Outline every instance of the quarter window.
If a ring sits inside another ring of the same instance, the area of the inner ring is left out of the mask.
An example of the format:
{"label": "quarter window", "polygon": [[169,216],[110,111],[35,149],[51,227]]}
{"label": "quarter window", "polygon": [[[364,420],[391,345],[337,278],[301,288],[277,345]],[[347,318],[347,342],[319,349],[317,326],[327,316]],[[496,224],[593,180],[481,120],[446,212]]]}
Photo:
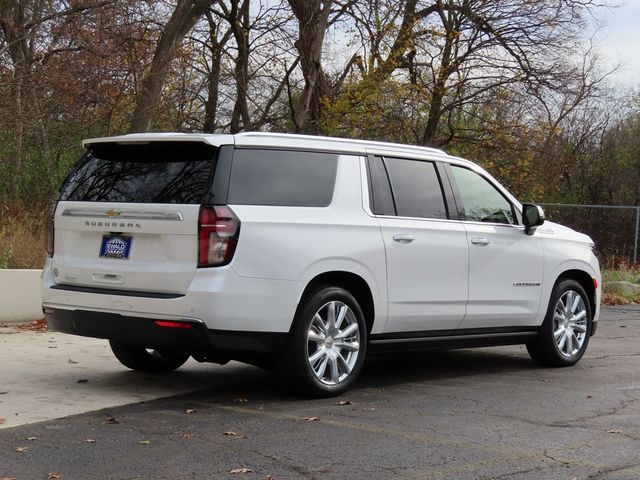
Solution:
{"label": "quarter window", "polygon": [[392,186],[398,216],[443,219],[447,219],[447,211],[438,175],[433,162],[392,158],[384,158]]}
{"label": "quarter window", "polygon": [[239,149],[234,152],[233,163],[229,187],[229,204],[288,206],[323,207],[330,205],[333,196],[338,160],[338,154],[273,150]]}
{"label": "quarter window", "polygon": [[515,224],[514,216],[512,206],[508,200],[490,183],[486,179],[474,172],[468,169],[451,165],[451,170],[459,191],[463,206],[465,220],[482,222],[506,224]]}

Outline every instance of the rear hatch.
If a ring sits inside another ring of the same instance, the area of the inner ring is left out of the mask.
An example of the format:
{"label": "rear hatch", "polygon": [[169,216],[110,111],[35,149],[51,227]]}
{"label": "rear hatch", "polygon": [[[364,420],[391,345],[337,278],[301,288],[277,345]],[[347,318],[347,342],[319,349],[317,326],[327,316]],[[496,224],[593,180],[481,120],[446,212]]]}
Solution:
{"label": "rear hatch", "polygon": [[98,143],[90,146],[63,185],[54,218],[55,236],[52,263],[55,282],[59,284],[117,290],[172,293],[185,293],[196,272],[198,261],[198,218],[201,203],[212,203],[211,187],[216,165],[218,149],[203,142],[181,142],[154,141],[137,143]]}

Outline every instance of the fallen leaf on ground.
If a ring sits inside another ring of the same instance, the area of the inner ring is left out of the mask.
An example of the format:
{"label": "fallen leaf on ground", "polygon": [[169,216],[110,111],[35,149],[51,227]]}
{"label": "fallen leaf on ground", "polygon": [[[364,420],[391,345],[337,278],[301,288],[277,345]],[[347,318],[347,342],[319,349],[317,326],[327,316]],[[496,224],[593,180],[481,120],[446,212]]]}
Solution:
{"label": "fallen leaf on ground", "polygon": [[239,435],[235,432],[231,431],[227,431],[223,432],[223,435],[230,436],[235,436]]}
{"label": "fallen leaf on ground", "polygon": [[185,413],[190,414],[197,412],[197,410],[193,409],[187,409],[186,408]]}
{"label": "fallen leaf on ground", "polygon": [[330,470],[327,468],[321,468],[317,471],[320,473],[328,473]]}
{"label": "fallen leaf on ground", "polygon": [[352,405],[355,404],[352,401],[348,400],[344,400],[339,402],[335,405],[341,406]]}
{"label": "fallen leaf on ground", "polygon": [[95,444],[96,442],[96,440],[91,438],[86,438],[85,441],[86,443],[91,444]]}
{"label": "fallen leaf on ground", "polygon": [[76,382],[79,383],[87,383],[90,381],[87,379],[80,379]]}
{"label": "fallen leaf on ground", "polygon": [[194,434],[192,433],[185,433],[180,436],[180,438],[185,439],[189,439],[193,438]]}
{"label": "fallen leaf on ground", "polygon": [[139,444],[146,445],[150,445],[151,442],[148,440],[144,440],[139,442],[141,443]]}
{"label": "fallen leaf on ground", "polygon": [[318,421],[321,419],[318,417],[313,416],[311,417],[303,417],[302,420],[307,421]]}
{"label": "fallen leaf on ground", "polygon": [[114,417],[110,417],[106,419],[104,423],[107,424],[117,424],[121,423]]}
{"label": "fallen leaf on ground", "polygon": [[41,320],[36,320],[28,324],[24,325],[18,325],[19,330],[34,331],[46,331],[47,329],[47,325],[44,319],[39,319]]}
{"label": "fallen leaf on ground", "polygon": [[232,474],[242,474],[251,473],[254,471],[248,468],[242,467],[243,468],[238,468],[230,470],[229,473]]}
{"label": "fallen leaf on ground", "polygon": [[0,417],[0,424],[1,424],[5,423],[6,419],[2,417]]}
{"label": "fallen leaf on ground", "polygon": [[28,451],[28,447],[18,447],[14,450],[19,453],[23,453]]}
{"label": "fallen leaf on ground", "polygon": [[249,399],[242,397],[239,398],[235,398],[234,401],[236,402],[243,403],[247,403]]}
{"label": "fallen leaf on ground", "polygon": [[61,478],[61,474],[57,473],[48,473],[48,477],[46,477],[50,480],[57,480]]}
{"label": "fallen leaf on ground", "polygon": [[623,431],[619,429],[611,429],[606,433],[619,434],[623,433]]}
{"label": "fallen leaf on ground", "polygon": [[71,364],[78,364],[78,361],[73,360],[72,358],[68,358],[68,363]]}
{"label": "fallen leaf on ground", "polygon": [[34,441],[38,439],[38,437],[32,436],[31,437],[27,437],[26,440],[30,441]]}
{"label": "fallen leaf on ground", "polygon": [[264,477],[263,480],[275,480],[275,476],[274,478],[272,475],[268,475]]}

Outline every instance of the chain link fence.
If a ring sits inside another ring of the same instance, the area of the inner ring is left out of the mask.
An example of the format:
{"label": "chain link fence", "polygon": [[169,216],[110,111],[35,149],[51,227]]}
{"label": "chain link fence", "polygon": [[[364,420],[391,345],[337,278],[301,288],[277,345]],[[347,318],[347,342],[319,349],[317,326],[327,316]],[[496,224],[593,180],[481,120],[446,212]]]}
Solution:
{"label": "chain link fence", "polygon": [[617,266],[622,262],[635,263],[640,259],[639,244],[640,206],[614,206],[592,205],[562,204],[541,203],[547,219],[564,225],[590,236],[595,241],[595,252],[602,266],[612,267]]}

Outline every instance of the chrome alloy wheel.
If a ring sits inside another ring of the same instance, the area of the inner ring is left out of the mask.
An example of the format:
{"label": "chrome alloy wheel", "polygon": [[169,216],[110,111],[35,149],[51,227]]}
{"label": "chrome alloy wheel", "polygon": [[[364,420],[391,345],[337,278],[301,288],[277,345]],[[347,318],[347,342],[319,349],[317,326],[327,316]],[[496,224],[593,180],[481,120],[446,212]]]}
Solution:
{"label": "chrome alloy wheel", "polygon": [[559,352],[566,357],[571,357],[577,353],[581,348],[587,335],[587,310],[582,296],[577,292],[573,290],[569,290],[564,292],[557,302],[555,307],[553,321],[553,332],[555,342]]}
{"label": "chrome alloy wheel", "polygon": [[356,315],[346,304],[339,301],[331,301],[322,306],[315,314],[307,332],[307,356],[309,365],[317,380],[326,385],[335,385],[346,379],[350,374],[358,359],[360,348],[360,329]]}

